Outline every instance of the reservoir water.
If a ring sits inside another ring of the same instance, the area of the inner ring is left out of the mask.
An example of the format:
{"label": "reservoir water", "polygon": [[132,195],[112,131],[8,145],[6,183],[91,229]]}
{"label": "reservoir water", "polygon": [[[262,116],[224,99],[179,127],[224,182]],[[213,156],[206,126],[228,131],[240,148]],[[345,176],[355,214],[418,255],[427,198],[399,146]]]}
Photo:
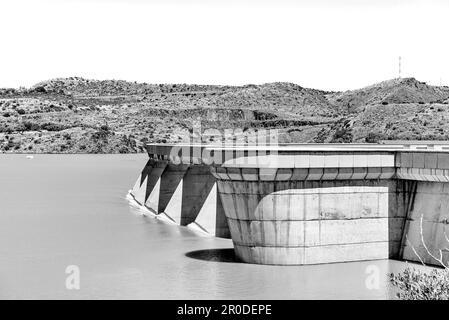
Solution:
{"label": "reservoir water", "polygon": [[[403,270],[407,263],[391,260],[385,260],[302,266],[271,266],[244,264],[234,260],[231,240],[208,237],[186,228],[169,224],[150,216],[144,216],[139,208],[130,205],[126,196],[147,159],[147,154],[134,155],[36,155],[32,158],[25,155],[0,155],[0,299],[254,299],[394,299],[394,291],[387,282],[387,273]],[[80,290],[67,290],[66,285],[66,267],[75,265],[80,271]],[[379,281],[372,281],[377,274]]]}

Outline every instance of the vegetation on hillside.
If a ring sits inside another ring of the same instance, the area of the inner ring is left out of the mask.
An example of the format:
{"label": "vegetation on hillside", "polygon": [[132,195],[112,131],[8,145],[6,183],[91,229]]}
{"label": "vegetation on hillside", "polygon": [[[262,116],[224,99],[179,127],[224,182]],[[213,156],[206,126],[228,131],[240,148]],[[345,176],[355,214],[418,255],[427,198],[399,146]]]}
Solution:
{"label": "vegetation on hillside", "polygon": [[146,142],[173,142],[186,141],[194,127],[201,126],[202,131],[212,127],[218,129],[237,128],[246,133],[249,129],[274,128],[280,130],[279,142],[376,142],[380,140],[447,140],[449,136],[449,88],[429,86],[412,78],[391,80],[358,90],[342,92],[329,92],[301,87],[291,83],[272,83],[260,85],[227,86],[173,84],[150,84],[111,80],[100,81],[74,77],[41,82],[30,88],[0,89],[0,152],[98,153],[141,152]]}

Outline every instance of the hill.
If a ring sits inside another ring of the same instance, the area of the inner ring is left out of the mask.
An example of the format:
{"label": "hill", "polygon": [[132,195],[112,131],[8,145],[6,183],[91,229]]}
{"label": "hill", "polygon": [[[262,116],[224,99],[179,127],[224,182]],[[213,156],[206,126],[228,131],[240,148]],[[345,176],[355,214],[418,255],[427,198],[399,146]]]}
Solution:
{"label": "hill", "polygon": [[449,88],[430,86],[413,78],[388,80],[362,89],[343,92],[329,92],[301,87],[295,84],[278,82],[259,85],[228,86],[176,84],[151,84],[112,80],[101,81],[73,77],[47,80],[29,88],[11,89],[0,89],[0,152],[39,152],[92,153],[141,152],[145,142],[172,142],[185,141],[194,128],[201,126],[202,131],[212,128],[217,129],[240,128],[245,136],[249,129],[274,128],[279,129],[281,142],[372,142],[389,139],[431,139],[448,140],[449,118]]}
{"label": "hill", "polygon": [[430,86],[423,82],[420,82],[413,78],[402,78],[400,79],[394,79],[382,82],[357,90],[342,92],[329,95],[329,101],[336,105],[346,108],[349,112],[356,112],[361,107],[368,105],[385,104],[383,105],[392,104],[419,103],[423,104],[430,103],[443,102],[448,96],[449,92],[449,88],[445,87],[440,87]]}

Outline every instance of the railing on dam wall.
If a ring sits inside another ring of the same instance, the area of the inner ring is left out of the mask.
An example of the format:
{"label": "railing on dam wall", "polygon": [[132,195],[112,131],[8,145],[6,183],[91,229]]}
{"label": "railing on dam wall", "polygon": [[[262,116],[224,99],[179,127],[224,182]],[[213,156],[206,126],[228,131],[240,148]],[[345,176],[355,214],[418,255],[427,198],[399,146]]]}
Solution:
{"label": "railing on dam wall", "polygon": [[[149,160],[131,193],[140,204],[180,225],[193,225],[213,235],[232,238],[237,256],[245,262],[272,264],[305,264],[391,258],[417,260],[416,253],[425,255],[420,239],[426,239],[428,247],[437,250],[443,246],[449,217],[449,144],[438,143],[412,144],[393,144],[288,144],[253,146],[244,145],[158,144],[147,144]],[[420,216],[424,217],[423,227],[418,225]],[[431,257],[420,258],[434,264]]]}
{"label": "railing on dam wall", "polygon": [[180,152],[191,158],[199,157],[207,150],[220,150],[224,152],[228,151],[241,152],[253,152],[251,151],[278,153],[291,153],[309,151],[337,152],[342,151],[351,151],[355,152],[370,151],[399,151],[410,152],[414,151],[419,152],[449,152],[449,142],[444,141],[431,143],[427,142],[423,143],[412,143],[408,144],[402,143],[365,143],[355,144],[351,143],[331,144],[321,143],[323,144],[296,143],[287,144],[287,143],[272,145],[251,145],[226,143],[206,144],[188,144],[184,143],[166,144],[149,144],[145,146],[150,157],[159,158],[168,157],[172,154],[177,154]]}

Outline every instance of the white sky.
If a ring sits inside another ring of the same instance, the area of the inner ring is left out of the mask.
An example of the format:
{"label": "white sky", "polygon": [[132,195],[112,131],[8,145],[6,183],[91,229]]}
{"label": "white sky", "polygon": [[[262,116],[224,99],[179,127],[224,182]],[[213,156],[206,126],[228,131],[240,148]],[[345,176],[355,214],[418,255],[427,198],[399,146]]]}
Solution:
{"label": "white sky", "polygon": [[332,90],[353,89],[398,76],[398,55],[403,56],[403,76],[412,76],[432,84],[449,84],[449,0],[424,1],[376,0],[320,0],[316,1],[272,0],[164,0],[1,0],[0,5],[0,87],[30,86],[39,81],[57,77],[79,76],[97,79],[121,79],[140,82],[159,83],[238,84],[288,81],[307,87]]}

